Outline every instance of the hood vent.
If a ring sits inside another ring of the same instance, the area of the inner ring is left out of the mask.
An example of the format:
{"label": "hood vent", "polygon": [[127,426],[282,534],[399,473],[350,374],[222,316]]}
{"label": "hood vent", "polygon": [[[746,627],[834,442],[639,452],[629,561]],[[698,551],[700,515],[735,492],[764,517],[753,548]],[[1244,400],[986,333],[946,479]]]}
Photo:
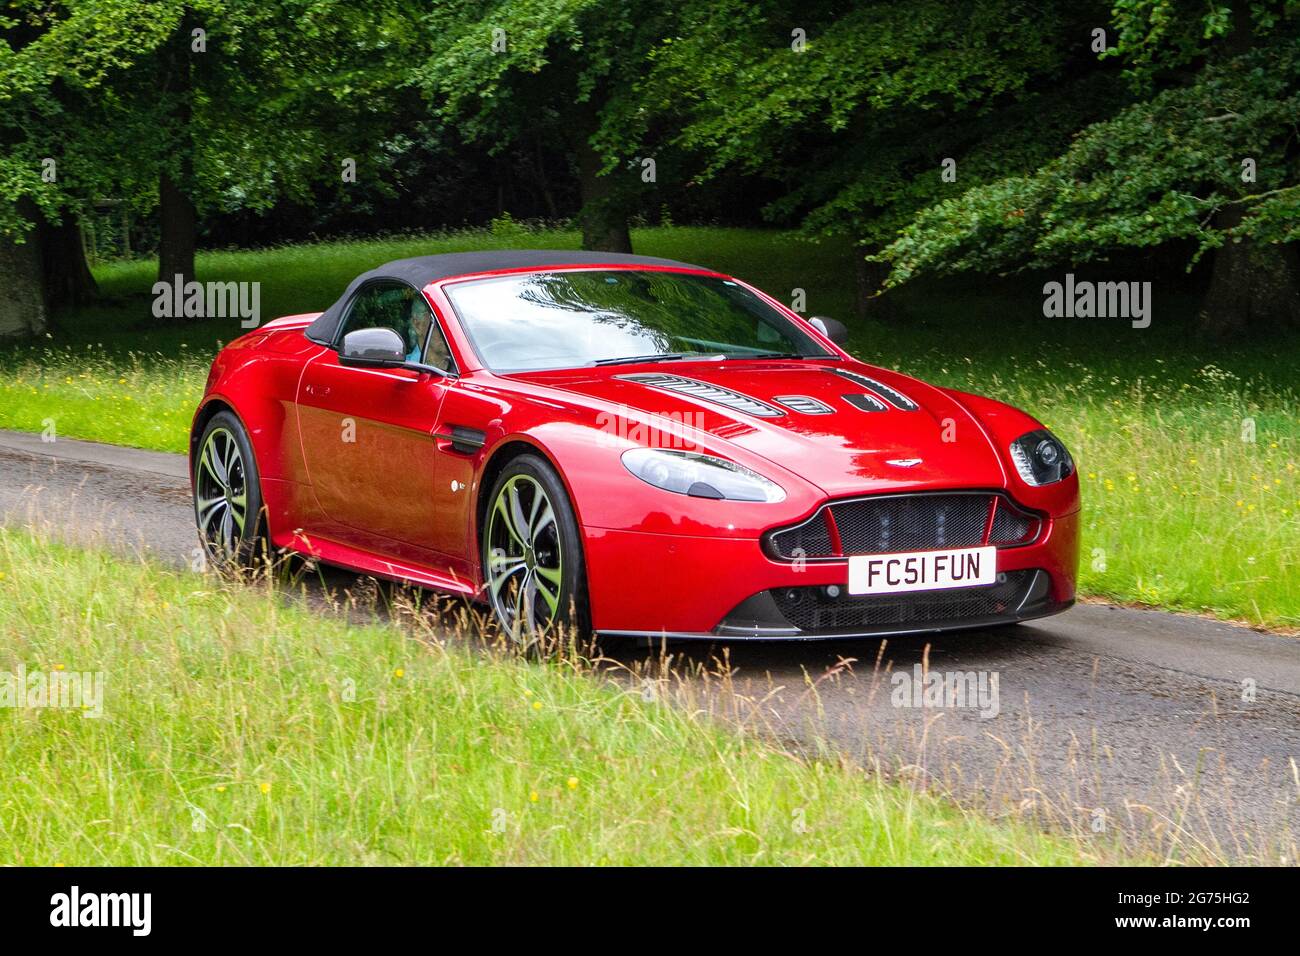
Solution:
{"label": "hood vent", "polygon": [[784,413],[780,409],[754,398],[716,385],[680,376],[662,373],[632,373],[615,376],[619,379],[682,394],[721,405],[736,411],[762,418],[782,417]]}
{"label": "hood vent", "polygon": [[897,408],[906,411],[914,411],[920,408],[918,404],[895,389],[874,379],[856,372],[840,369],[832,369],[833,373],[871,389]]}
{"label": "hood vent", "polygon": [[872,395],[868,394],[846,394],[841,397],[847,402],[862,411],[873,412],[887,411],[887,407],[884,402]]}
{"label": "hood vent", "polygon": [[775,401],[796,412],[811,415],[824,415],[833,413],[833,409],[829,406],[814,398],[802,395],[774,396]]}

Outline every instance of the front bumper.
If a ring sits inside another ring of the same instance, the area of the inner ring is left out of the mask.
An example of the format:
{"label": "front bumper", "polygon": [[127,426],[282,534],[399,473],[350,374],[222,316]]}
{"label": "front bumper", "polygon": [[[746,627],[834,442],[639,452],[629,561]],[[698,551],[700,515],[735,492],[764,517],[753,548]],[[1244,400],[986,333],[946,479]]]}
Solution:
{"label": "front bumper", "polygon": [[[756,538],[703,537],[588,528],[586,534],[586,557],[593,628],[601,634],[672,638],[798,640],[939,632],[1012,623],[1057,613],[1074,603],[1079,546],[1077,512],[1048,520],[1037,542],[998,551],[999,583],[989,587],[871,598],[847,596],[848,560],[807,562],[801,565],[770,559]],[[842,595],[832,600],[825,588],[838,586]]]}

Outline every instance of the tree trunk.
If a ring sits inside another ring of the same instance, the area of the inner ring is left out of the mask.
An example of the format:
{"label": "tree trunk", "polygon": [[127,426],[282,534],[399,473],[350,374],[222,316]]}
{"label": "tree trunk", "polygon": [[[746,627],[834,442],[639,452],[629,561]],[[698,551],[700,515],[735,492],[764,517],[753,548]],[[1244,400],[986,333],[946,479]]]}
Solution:
{"label": "tree trunk", "polygon": [[612,175],[599,175],[602,165],[602,156],[592,147],[588,136],[580,135],[575,141],[582,208],[578,217],[582,232],[582,249],[623,253],[632,253],[626,200]]}
{"label": "tree trunk", "polygon": [[55,225],[43,219],[39,223],[37,233],[39,239],[43,262],[47,306],[51,312],[82,306],[98,298],[98,288],[87,262],[81,227],[70,213],[65,213],[60,224]]}
{"label": "tree trunk", "polygon": [[192,131],[191,17],[188,8],[169,41],[164,59],[165,71],[164,87],[173,99],[172,109],[175,138],[169,147],[176,158],[176,166],[162,169],[159,186],[159,280],[173,283],[179,274],[182,282],[191,281],[195,275],[197,215],[192,192],[194,188],[194,141]]}
{"label": "tree trunk", "polygon": [[866,261],[864,249],[857,249],[854,253],[854,283],[855,287],[854,308],[854,317],[860,320],[894,321],[899,317],[897,309],[892,301],[879,294],[890,269],[886,264]]}
{"label": "tree trunk", "polygon": [[495,173],[494,177],[496,184],[496,218],[502,217],[506,212],[507,208],[506,185],[506,167],[509,159],[503,155],[499,155],[494,158]]}
{"label": "tree trunk", "polygon": [[[0,338],[30,336],[43,332],[46,326],[47,312],[44,296],[45,290],[41,253],[35,230],[30,230],[20,244],[0,235]],[[23,208],[24,215],[31,215],[31,211]]]}
{"label": "tree trunk", "polygon": [[559,212],[546,173],[544,157],[540,137],[534,141],[533,165],[534,178],[542,199],[548,220],[553,223],[559,219]]}
{"label": "tree trunk", "polygon": [[[1300,329],[1300,255],[1294,245],[1262,243],[1246,239],[1236,243],[1230,238],[1215,252],[1210,285],[1199,316],[1199,330],[1204,337],[1216,341],[1225,341],[1262,329]],[[1221,230],[1231,229],[1240,223],[1242,216],[1240,207],[1232,206],[1218,214],[1214,225]]]}
{"label": "tree trunk", "polygon": [[[1229,235],[1214,255],[1210,285],[1199,315],[1199,330],[1202,336],[1213,341],[1224,341],[1266,329],[1293,330],[1300,327],[1300,256],[1295,245],[1263,243],[1248,239],[1236,241]],[[1227,52],[1234,57],[1243,54],[1253,47],[1253,20],[1248,4],[1240,3],[1233,6],[1233,28],[1227,38]],[[1240,225],[1244,215],[1242,205],[1224,207],[1214,216],[1213,227],[1224,234]]]}
{"label": "tree trunk", "polygon": [[160,212],[159,281],[174,282],[177,275],[182,276],[182,282],[191,281],[195,275],[195,259],[197,220],[195,207],[190,197],[164,171],[160,181]]}

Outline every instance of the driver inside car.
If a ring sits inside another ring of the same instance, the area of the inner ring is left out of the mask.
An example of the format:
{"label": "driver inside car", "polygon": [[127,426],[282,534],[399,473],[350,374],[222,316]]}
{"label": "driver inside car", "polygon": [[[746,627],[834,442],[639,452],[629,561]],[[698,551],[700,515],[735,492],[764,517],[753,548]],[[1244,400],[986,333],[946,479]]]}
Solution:
{"label": "driver inside car", "polygon": [[423,346],[429,331],[431,319],[431,314],[418,297],[412,297],[408,319],[408,332],[407,339],[410,350],[406,357],[406,361],[417,363],[421,361]]}

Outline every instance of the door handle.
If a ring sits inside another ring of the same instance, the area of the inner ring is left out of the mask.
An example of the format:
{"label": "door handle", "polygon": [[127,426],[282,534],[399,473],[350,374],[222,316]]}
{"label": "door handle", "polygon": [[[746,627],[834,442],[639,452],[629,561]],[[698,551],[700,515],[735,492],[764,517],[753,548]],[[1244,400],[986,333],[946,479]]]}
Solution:
{"label": "door handle", "polygon": [[331,391],[330,386],[320,386],[312,384],[307,384],[304,389],[307,394],[317,397],[325,397],[329,395]]}

